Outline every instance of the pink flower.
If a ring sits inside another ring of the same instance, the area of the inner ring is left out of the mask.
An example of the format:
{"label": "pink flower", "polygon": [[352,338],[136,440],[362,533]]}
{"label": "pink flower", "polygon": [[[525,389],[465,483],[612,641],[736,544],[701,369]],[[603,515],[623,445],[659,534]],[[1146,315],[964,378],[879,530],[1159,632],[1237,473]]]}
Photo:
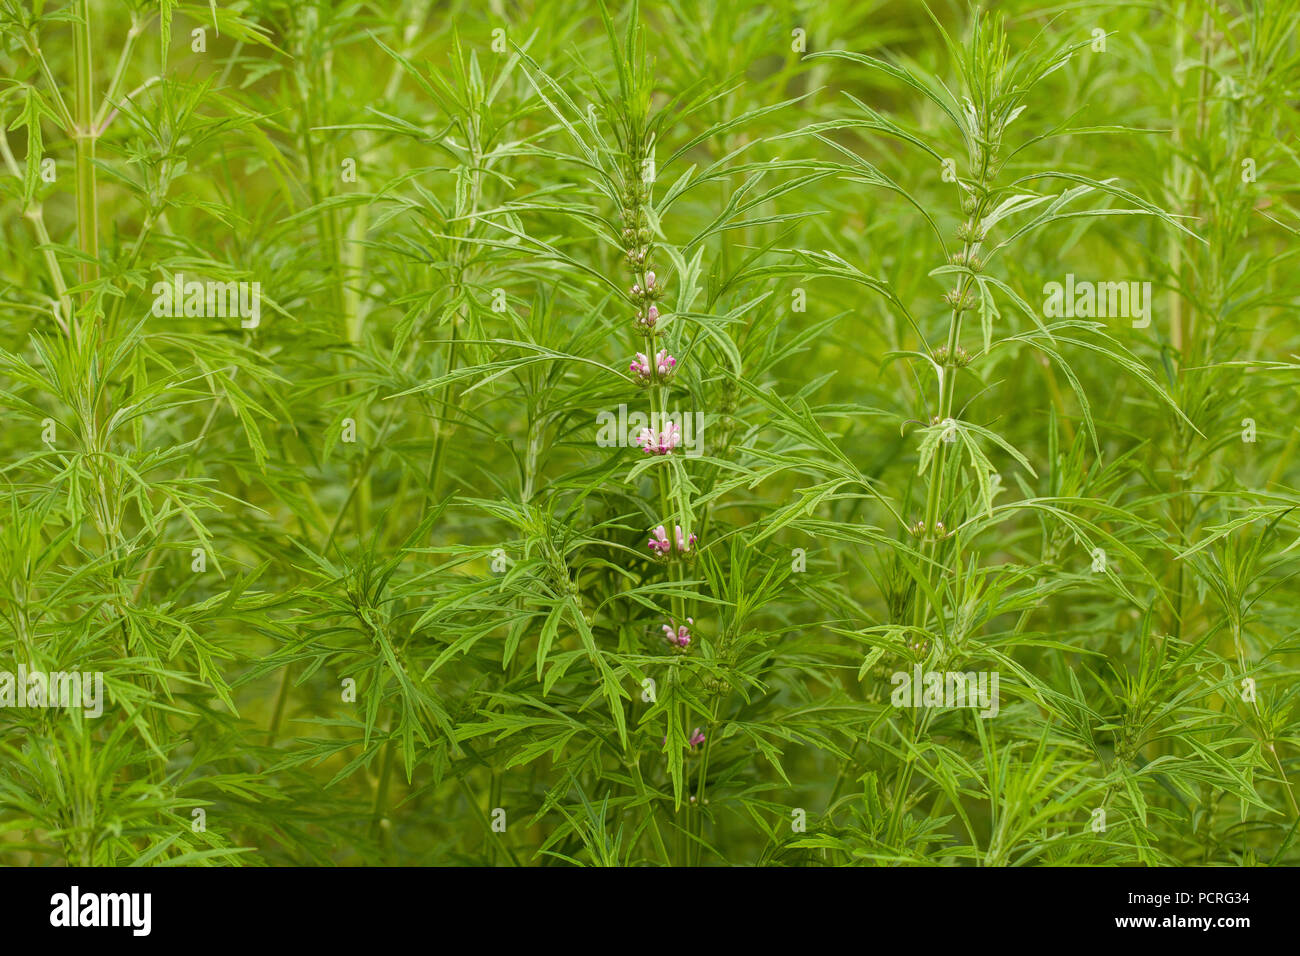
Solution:
{"label": "pink flower", "polygon": [[[704,742],[705,736],[698,727],[693,730],[692,736],[689,739],[690,748],[694,749]],[[661,745],[666,745],[666,737],[661,737]]]}
{"label": "pink flower", "polygon": [[[691,640],[690,631],[686,625],[678,626],[675,632],[671,624],[662,626],[666,640],[677,647],[684,648],[690,644]],[[687,618],[688,624],[693,625],[693,618]]]}
{"label": "pink flower", "polygon": [[653,376],[647,357],[644,353],[637,353],[635,359],[629,364],[629,369],[639,384],[643,385],[648,384],[652,380]]}
{"label": "pink flower", "polygon": [[665,380],[673,374],[677,363],[676,359],[665,350],[660,350],[656,356],[656,372],[660,380]]}
{"label": "pink flower", "polygon": [[658,434],[649,428],[642,429],[638,437],[639,444],[645,453],[649,454],[668,455],[681,443],[681,432],[679,426],[669,420],[666,429]]}
{"label": "pink flower", "polygon": [[648,544],[649,549],[654,553],[666,557],[671,549],[671,544],[666,534],[664,526],[660,524],[653,532]]}
{"label": "pink flower", "polygon": [[653,271],[647,272],[645,276],[647,291],[653,290],[655,285],[656,278],[655,274]]}
{"label": "pink flower", "polygon": [[684,537],[681,525],[675,526],[675,536],[677,551],[682,554],[688,554],[697,540],[697,536],[693,533],[687,538]]}

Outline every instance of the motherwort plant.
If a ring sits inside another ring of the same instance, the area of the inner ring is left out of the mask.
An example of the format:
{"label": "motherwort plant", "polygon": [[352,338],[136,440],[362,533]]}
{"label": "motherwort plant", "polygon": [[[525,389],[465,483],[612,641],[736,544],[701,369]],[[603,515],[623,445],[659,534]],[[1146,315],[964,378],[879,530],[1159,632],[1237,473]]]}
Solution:
{"label": "motherwort plant", "polygon": [[[603,393],[623,402],[628,383],[643,390],[651,424],[637,436],[642,454],[620,484],[610,480],[600,491],[623,510],[604,522],[612,532],[644,522],[649,535],[606,544],[623,569],[609,577],[588,576],[582,600],[608,610],[593,620],[594,632],[617,640],[616,668],[626,668],[641,690],[632,702],[639,729],[626,753],[638,792],[663,774],[672,796],[647,808],[651,844],[666,862],[698,862],[707,850],[707,829],[718,824],[709,797],[718,737],[739,732],[775,755],[765,737],[772,728],[733,720],[778,664],[761,645],[768,636],[750,619],[777,611],[758,597],[779,593],[787,577],[746,543],[762,539],[760,509],[755,509],[716,556],[701,529],[727,497],[787,469],[744,460],[729,443],[734,420],[703,442],[702,425],[718,419],[696,411],[692,425],[672,412],[677,394],[699,403],[714,394],[729,417],[743,383],[744,356],[733,335],[760,329],[745,346],[762,369],[774,362],[774,310],[763,302],[771,293],[743,295],[777,273],[755,256],[725,263],[723,234],[804,217],[771,210],[776,198],[827,175],[822,170],[759,190],[763,178],[802,166],[775,158],[737,164],[736,156],[765,142],[760,134],[727,148],[727,137],[789,102],[731,114],[723,112],[726,100],[716,83],[690,82],[672,96],[651,68],[664,57],[646,46],[667,35],[644,27],[634,5],[622,31],[602,12],[613,60],[612,78],[591,73],[586,84],[595,102],[584,110],[565,85],[525,57],[538,91],[572,152],[564,158],[587,179],[593,201],[550,205],[543,196],[524,199],[515,206],[530,217],[517,239],[566,272],[566,286],[582,274],[602,292],[597,312],[616,316],[607,325],[622,343],[633,333],[628,373]],[[580,226],[616,251],[622,280],[541,239],[549,215]],[[665,236],[670,208],[704,224],[679,246]],[[687,435],[709,450],[688,460],[681,445]],[[744,751],[727,747],[722,765],[729,776]],[[709,111],[721,114],[701,131],[690,127],[692,118]],[[728,197],[719,212],[711,193],[720,186]],[[599,473],[612,476],[625,458],[618,456]],[[674,850],[659,842],[664,833],[676,833]],[[712,159],[702,171],[696,167],[696,152]],[[694,162],[682,172],[675,171],[688,155]],[[656,182],[672,183],[657,196]]]}
{"label": "motherwort plant", "polygon": [[[661,736],[678,807],[688,786],[682,756],[706,741],[708,735],[692,725],[679,688],[683,678],[680,656],[699,648],[698,635],[692,634],[691,585],[683,579],[684,565],[695,558],[699,540],[692,527],[691,483],[683,466],[682,420],[670,411],[673,383],[683,368],[669,346],[678,326],[666,305],[666,283],[658,260],[666,239],[652,199],[658,171],[655,152],[658,135],[671,112],[651,110],[654,85],[644,31],[639,28],[637,10],[633,8],[625,35],[621,39],[610,16],[601,8],[613,55],[616,82],[609,86],[593,77],[593,86],[600,103],[581,115],[581,131],[567,119],[563,108],[573,103],[551,78],[537,72],[538,92],[553,108],[594,176],[598,191],[614,202],[618,220],[599,222],[599,237],[620,250],[627,286],[614,294],[614,302],[626,302],[629,314],[623,326],[631,332],[635,354],[627,367],[632,384],[644,390],[650,425],[639,432],[636,443],[646,457],[632,468],[626,482],[636,489],[648,473],[650,498],[642,512],[659,516],[644,542],[645,554],[666,571],[667,623],[650,624],[645,633],[666,644],[672,655],[666,668],[645,678],[653,689],[645,698],[652,706],[641,719],[644,724],[666,718],[668,734]],[[686,829],[678,827],[677,859],[683,855]],[[697,423],[693,440],[703,440]],[[684,827],[694,829],[698,822],[691,818]]]}
{"label": "motherwort plant", "polygon": [[[1053,401],[1047,437],[1054,450],[1058,422],[1069,414],[1051,369],[1060,369],[1074,390],[1082,429],[1095,453],[1101,446],[1081,380],[1069,356],[1080,351],[1106,360],[1181,417],[1171,398],[1103,323],[1076,320],[1050,322],[996,271],[1026,240],[1066,223],[1079,230],[1090,218],[1150,216],[1184,238],[1192,235],[1176,218],[1110,180],[1033,165],[1034,148],[1073,131],[1065,123],[1046,133],[1017,133],[1040,85],[1093,43],[1091,38],[1032,44],[1014,54],[1000,18],[975,16],[965,42],[955,43],[936,21],[961,84],[956,94],[942,80],[904,62],[836,50],[819,54],[873,69],[928,102],[947,127],[942,135],[912,128],[853,97],[859,115],[812,126],[811,133],[851,159],[838,167],[851,181],[888,188],[913,204],[946,261],[928,274],[946,284],[941,323],[909,311],[887,281],[869,276],[833,254],[801,253],[810,269],[874,289],[907,319],[917,344],[888,356],[917,363],[920,409],[916,458],[921,508],[892,552],[902,597],[884,623],[851,632],[869,647],[861,674],[872,675],[882,655],[924,661],[934,670],[965,670],[977,662],[1009,671],[1023,683],[1016,695],[1041,704],[1055,692],[1010,657],[1009,650],[1030,637],[1031,608],[1050,594],[1077,584],[1051,568],[1061,549],[1073,547],[1079,555],[1106,553],[1129,568],[1140,593],[1163,600],[1162,587],[1114,527],[1130,519],[1105,500],[1069,493],[1050,456],[1051,487],[1038,493],[1018,475],[1022,496],[999,504],[996,499],[1010,490],[994,460],[1002,454],[1030,479],[1039,479],[1029,455],[973,416],[997,381],[982,369],[1029,351],[1041,356]],[[931,163],[932,175],[951,185],[957,220],[949,235],[942,229],[944,214],[931,209],[872,162],[828,136],[833,131],[852,129],[884,134]],[[911,788],[918,771],[942,791],[947,757],[932,763],[906,757],[887,784],[889,810],[880,838],[894,843],[917,825],[907,814],[925,795]],[[1021,516],[1033,516],[1043,525],[1044,547],[1037,567],[1007,565],[1004,543]],[[943,708],[921,707],[900,715],[895,730],[903,754],[925,745]],[[1111,565],[1100,578],[1141,608],[1151,599],[1132,594]],[[1004,862],[1008,848],[996,831],[984,852],[987,862]],[[1054,181],[1067,184],[1059,193],[1042,188]],[[1102,205],[1080,207],[1086,197],[1100,197]],[[996,815],[997,790],[990,785],[989,797]],[[963,396],[963,379],[978,387]]]}

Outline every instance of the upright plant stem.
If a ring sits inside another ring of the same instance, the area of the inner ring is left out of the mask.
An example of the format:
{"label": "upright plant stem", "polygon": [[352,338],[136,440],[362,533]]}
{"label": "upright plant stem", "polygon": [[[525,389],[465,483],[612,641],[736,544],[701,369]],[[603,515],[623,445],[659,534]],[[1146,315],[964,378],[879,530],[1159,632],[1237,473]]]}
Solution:
{"label": "upright plant stem", "polygon": [[[80,263],[79,271],[81,282],[90,282],[98,277],[98,207],[96,191],[95,151],[96,133],[93,120],[95,105],[93,101],[92,37],[89,0],[79,0],[77,7],[78,18],[73,24],[75,68],[74,98],[76,187],[78,249],[87,258]],[[87,291],[83,296],[83,302],[88,301],[90,295]]]}
{"label": "upright plant stem", "polygon": [[[941,579],[936,579],[934,564],[938,561],[944,536],[937,530],[944,499],[944,487],[947,458],[946,442],[941,439],[930,461],[924,525],[921,530],[921,550],[924,557],[922,572],[930,584],[939,586],[946,567],[937,569]],[[938,425],[952,418],[956,392],[955,383],[958,368],[956,357],[961,338],[962,316],[966,298],[975,280],[970,273],[963,273],[957,285],[957,301],[950,313],[945,359],[941,367]],[[988,107],[986,102],[981,110],[983,141],[980,145],[979,169],[975,179],[975,206],[969,222],[978,227],[986,211],[991,144],[989,134]],[[913,772],[914,763],[910,746],[895,788],[891,820],[891,835],[896,835],[902,816]],[[913,715],[911,741],[913,746],[925,732],[932,715],[928,708],[921,713]],[[919,632],[928,623],[924,594],[917,594],[914,604],[913,624]],[[962,261],[968,264],[981,239],[963,239]],[[943,607],[933,608],[936,617],[943,615]],[[938,594],[941,588],[935,586],[931,588]],[[954,566],[960,557],[954,554]]]}

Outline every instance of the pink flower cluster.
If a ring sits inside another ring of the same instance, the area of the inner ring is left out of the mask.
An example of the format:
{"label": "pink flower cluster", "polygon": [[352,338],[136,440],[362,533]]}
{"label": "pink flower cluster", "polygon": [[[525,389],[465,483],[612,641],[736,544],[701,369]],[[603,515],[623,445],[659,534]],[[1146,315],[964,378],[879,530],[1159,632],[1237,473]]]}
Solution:
{"label": "pink flower cluster", "polygon": [[[664,635],[667,641],[676,647],[683,649],[687,647],[691,642],[691,635],[687,625],[681,625],[674,630],[672,623],[663,626]],[[687,618],[687,624],[693,625],[693,618]]]}
{"label": "pink flower cluster", "polygon": [[661,432],[657,434],[650,428],[642,429],[638,437],[638,443],[646,454],[669,455],[681,442],[681,434],[680,427],[669,420],[666,428]]}
{"label": "pink flower cluster", "polygon": [[629,369],[639,385],[646,386],[656,381],[665,382],[671,378],[676,369],[677,360],[665,349],[661,349],[656,355],[652,364],[645,353],[637,353],[634,359],[629,365]]}
{"label": "pink flower cluster", "polygon": [[[662,558],[668,558],[673,552],[673,542],[669,542],[664,525],[660,525],[654,529],[652,537],[648,540],[648,547],[652,553]],[[675,537],[676,555],[683,556],[690,554],[697,540],[697,536],[692,533],[688,537],[684,535],[680,525],[675,525]]]}

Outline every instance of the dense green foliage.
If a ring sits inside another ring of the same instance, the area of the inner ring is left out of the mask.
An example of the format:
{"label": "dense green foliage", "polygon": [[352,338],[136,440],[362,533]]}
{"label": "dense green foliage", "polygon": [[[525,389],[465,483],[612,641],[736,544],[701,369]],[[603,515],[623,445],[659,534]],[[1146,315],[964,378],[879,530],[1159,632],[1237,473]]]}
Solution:
{"label": "dense green foliage", "polygon": [[[961,865],[1298,863],[1297,538],[1300,522],[1297,104],[1300,100],[1300,4],[1292,0],[994,5],[673,0],[640,8],[599,3],[0,0],[0,671],[103,673],[103,715],[72,707],[0,706],[0,862],[40,864]],[[996,674],[996,709],[895,705],[896,674]],[[159,306],[161,290],[196,281],[256,290],[261,313]],[[1055,308],[1049,284],[1124,283],[1128,312]],[[648,437],[670,453],[648,454],[609,422],[666,412],[683,433]]]}

